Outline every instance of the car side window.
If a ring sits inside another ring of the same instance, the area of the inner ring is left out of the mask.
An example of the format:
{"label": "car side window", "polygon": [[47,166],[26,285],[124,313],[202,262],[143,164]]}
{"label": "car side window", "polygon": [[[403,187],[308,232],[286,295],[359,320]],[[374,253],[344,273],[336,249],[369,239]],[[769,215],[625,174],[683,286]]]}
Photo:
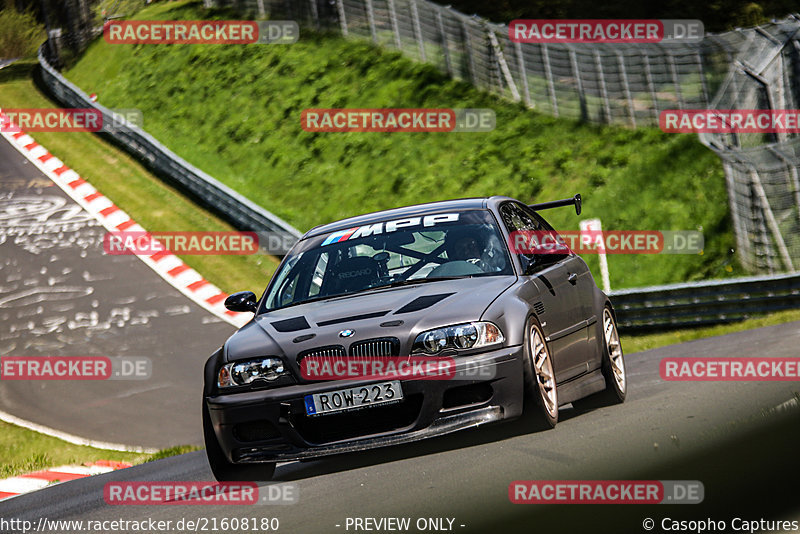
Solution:
{"label": "car side window", "polygon": [[[544,221],[539,215],[514,203],[509,202],[501,206],[500,213],[507,230],[512,236],[514,232],[530,232],[529,236],[540,236],[545,232],[554,232],[551,226]],[[526,249],[516,250],[511,246],[511,252],[521,254],[523,266],[527,268],[529,273],[540,270],[557,262],[567,257],[570,254],[552,253],[526,253]]]}

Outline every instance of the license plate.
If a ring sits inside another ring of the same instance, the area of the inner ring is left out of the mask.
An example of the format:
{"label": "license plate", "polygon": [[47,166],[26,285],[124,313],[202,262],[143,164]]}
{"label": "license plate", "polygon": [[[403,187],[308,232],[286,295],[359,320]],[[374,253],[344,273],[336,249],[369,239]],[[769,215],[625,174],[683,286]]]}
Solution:
{"label": "license plate", "polygon": [[387,382],[367,385],[304,396],[306,415],[320,415],[360,409],[378,405],[398,402],[403,399],[403,392],[399,381]]}

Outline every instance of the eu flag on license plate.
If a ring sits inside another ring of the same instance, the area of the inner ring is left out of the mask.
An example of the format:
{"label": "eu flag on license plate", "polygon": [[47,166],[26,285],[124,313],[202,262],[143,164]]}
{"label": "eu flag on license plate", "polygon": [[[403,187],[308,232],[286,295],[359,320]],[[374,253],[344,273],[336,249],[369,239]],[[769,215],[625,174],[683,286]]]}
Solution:
{"label": "eu flag on license plate", "polygon": [[316,413],[315,405],[313,397],[313,395],[308,395],[304,397],[305,404],[307,415],[312,415]]}

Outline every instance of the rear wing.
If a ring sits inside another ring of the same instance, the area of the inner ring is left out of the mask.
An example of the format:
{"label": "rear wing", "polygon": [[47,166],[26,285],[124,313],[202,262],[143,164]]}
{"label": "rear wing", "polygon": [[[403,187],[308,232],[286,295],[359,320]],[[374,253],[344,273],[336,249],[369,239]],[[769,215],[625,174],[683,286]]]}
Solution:
{"label": "rear wing", "polygon": [[536,211],[546,209],[566,206],[574,204],[575,208],[576,214],[580,216],[582,209],[582,202],[580,194],[577,194],[572,198],[552,201],[529,205],[530,208]]}

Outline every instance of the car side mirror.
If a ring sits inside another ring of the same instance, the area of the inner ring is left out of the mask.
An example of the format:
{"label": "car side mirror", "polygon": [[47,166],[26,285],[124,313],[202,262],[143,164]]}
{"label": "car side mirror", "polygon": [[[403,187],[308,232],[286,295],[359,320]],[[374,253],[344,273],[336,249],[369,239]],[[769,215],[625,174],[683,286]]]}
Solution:
{"label": "car side mirror", "polygon": [[522,268],[522,273],[524,276],[528,276],[534,273],[537,262],[534,256],[519,254],[520,261]]}
{"label": "car side mirror", "polygon": [[250,291],[241,291],[233,294],[227,297],[224,304],[227,309],[234,312],[250,312],[255,313],[258,309],[256,295]]}

